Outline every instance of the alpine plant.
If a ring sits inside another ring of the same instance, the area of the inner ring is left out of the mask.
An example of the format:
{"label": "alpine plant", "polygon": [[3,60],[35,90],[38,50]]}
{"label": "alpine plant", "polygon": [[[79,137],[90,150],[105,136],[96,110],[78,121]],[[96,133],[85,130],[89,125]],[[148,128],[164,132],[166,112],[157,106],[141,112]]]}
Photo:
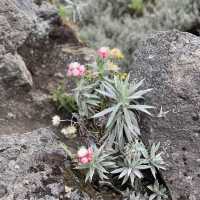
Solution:
{"label": "alpine plant", "polygon": [[79,113],[80,116],[84,117],[88,117],[94,114],[95,107],[98,107],[98,105],[100,102],[100,98],[94,93],[94,89],[96,88],[97,83],[92,84],[88,85],[86,81],[83,78],[79,83],[76,89],[74,89],[75,95],[75,99],[78,107]]}
{"label": "alpine plant", "polygon": [[144,95],[153,89],[139,90],[145,80],[140,81],[140,82],[135,84],[130,82],[129,75],[123,81],[119,76],[114,76],[113,80],[106,78],[102,81],[100,89],[96,89],[97,92],[105,98],[107,98],[110,103],[109,107],[98,113],[93,116],[93,118],[99,118],[108,115],[108,120],[106,126],[106,134],[105,138],[107,139],[107,143],[111,145],[116,144],[121,148],[123,148],[126,142],[131,142],[140,135],[140,131],[138,123],[139,112],[143,112],[149,115],[151,115],[148,109],[155,108],[152,106],[140,104],[140,102],[144,97]]}
{"label": "alpine plant", "polygon": [[107,169],[111,168],[115,166],[115,163],[111,160],[113,160],[112,153],[110,152],[104,151],[103,146],[102,146],[99,148],[96,147],[96,146],[92,146],[94,147],[90,147],[87,151],[86,148],[84,151],[83,148],[81,153],[79,150],[78,154],[79,166],[76,168],[83,170],[83,169],[87,171],[85,179],[85,182],[90,181],[88,182],[92,182],[93,178],[93,177],[95,174],[99,176],[100,179],[108,179],[108,178],[107,174],[109,173]]}
{"label": "alpine plant", "polygon": [[149,200],[167,200],[168,198],[167,190],[163,185],[159,185],[158,181],[155,181],[154,185],[150,185],[146,187],[152,192],[152,193],[149,198]]}
{"label": "alpine plant", "polygon": [[[101,147],[97,147],[95,144],[87,148],[82,146],[75,157],[65,146],[66,153],[73,159],[77,158],[77,168],[85,172],[85,182],[92,182],[95,176],[102,180],[110,178],[118,178],[123,186],[125,184],[134,191],[124,197],[130,200],[163,200],[167,199],[167,189],[159,185],[156,172],[160,169],[165,169],[165,164],[162,158],[163,151],[159,151],[160,143],[154,144],[148,150],[142,142],[139,127],[140,113],[151,115],[150,109],[154,108],[153,106],[144,104],[144,96],[153,89],[140,89],[145,80],[136,83],[130,80],[130,75],[120,71],[120,60],[125,57],[120,50],[116,48],[102,47],[97,51],[95,60],[91,63],[84,65],[77,62],[70,63],[67,67],[66,73],[67,81],[70,77],[76,84],[76,88],[65,95],[65,87],[56,91],[54,98],[61,108],[66,108],[67,112],[71,107],[72,119],[63,120],[57,115],[52,118],[52,126],[59,127],[61,122],[72,122],[66,127],[62,128],[61,133],[67,138],[76,138],[79,133],[83,133],[83,136],[86,136],[84,142],[89,144],[87,133],[97,133],[99,136],[94,135],[95,139],[100,139],[97,143]],[[151,172],[155,180],[155,185],[149,185],[153,182],[144,185],[144,181],[149,181],[149,179],[144,179],[147,171]],[[84,129],[79,121],[86,122]],[[114,181],[106,182],[110,184],[115,184]],[[99,127],[104,130],[99,131]],[[105,133],[101,138],[101,133]],[[73,121],[74,117],[77,120]],[[103,140],[103,145],[100,145]],[[100,122],[101,126],[98,126]]]}
{"label": "alpine plant", "polygon": [[165,167],[165,163],[163,159],[162,158],[162,154],[165,153],[161,151],[158,153],[157,154],[158,149],[159,151],[160,143],[155,144],[154,142],[152,146],[151,145],[150,154],[148,151],[145,147],[143,143],[140,143],[141,147],[140,149],[142,154],[147,161],[148,159],[148,161],[152,174],[156,180],[156,174],[157,170],[161,169],[163,170],[167,169]]}

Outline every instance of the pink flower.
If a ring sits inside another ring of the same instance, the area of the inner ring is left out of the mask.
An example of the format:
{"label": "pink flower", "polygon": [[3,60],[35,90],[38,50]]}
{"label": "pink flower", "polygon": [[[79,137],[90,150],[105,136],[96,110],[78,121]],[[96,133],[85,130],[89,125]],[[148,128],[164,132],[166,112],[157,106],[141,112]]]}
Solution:
{"label": "pink flower", "polygon": [[80,162],[83,164],[87,164],[89,161],[87,157],[84,157],[80,159]]}
{"label": "pink flower", "polygon": [[69,64],[69,69],[73,70],[74,69],[78,68],[80,65],[78,62],[73,62]]}
{"label": "pink flower", "polygon": [[93,151],[92,147],[89,147],[87,150],[85,147],[81,147],[78,152],[77,154],[79,162],[82,164],[86,164],[92,161],[93,157]]}
{"label": "pink flower", "polygon": [[72,64],[71,62],[68,66],[67,75],[68,77],[72,76],[76,77],[80,77],[84,75],[86,70],[84,65],[81,65],[81,64],[77,62],[73,62]]}
{"label": "pink flower", "polygon": [[78,68],[81,73],[84,74],[86,70],[85,71],[85,66],[84,65],[80,65],[79,68]]}
{"label": "pink flower", "polygon": [[104,59],[108,58],[110,51],[108,47],[101,47],[97,52],[99,57],[103,59]]}
{"label": "pink flower", "polygon": [[78,151],[77,154],[78,158],[81,158],[87,156],[88,152],[88,151],[85,147],[81,147]]}
{"label": "pink flower", "polygon": [[74,70],[73,68],[72,75],[76,77],[80,76],[80,70],[79,72],[78,68],[75,68]]}
{"label": "pink flower", "polygon": [[88,157],[87,158],[89,162],[92,161],[93,157],[92,155],[88,155]]}
{"label": "pink flower", "polygon": [[68,77],[72,76],[72,70],[69,70],[68,68],[67,75]]}

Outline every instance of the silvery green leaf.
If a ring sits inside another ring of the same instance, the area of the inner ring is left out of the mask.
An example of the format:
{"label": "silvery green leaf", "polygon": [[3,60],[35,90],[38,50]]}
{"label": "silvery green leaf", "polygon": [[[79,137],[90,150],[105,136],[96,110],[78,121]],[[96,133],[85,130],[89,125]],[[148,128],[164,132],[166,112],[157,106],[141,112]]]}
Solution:
{"label": "silvery green leaf", "polygon": [[156,169],[153,167],[150,168],[150,169],[154,178],[156,179]]}
{"label": "silvery green leaf", "polygon": [[98,118],[103,116],[113,111],[115,107],[111,107],[106,109],[105,109],[102,111],[98,113],[91,117],[94,118]]}
{"label": "silvery green leaf", "polygon": [[154,107],[155,106],[141,105],[130,105],[129,108],[132,109],[143,112],[149,115],[153,115],[146,109],[153,109]]}
{"label": "silvery green leaf", "polygon": [[135,177],[136,176],[131,176],[130,174],[131,185],[133,186],[134,185]]}
{"label": "silvery green leaf", "polygon": [[113,94],[111,95],[115,98],[113,99],[116,99],[116,92],[113,86],[108,82],[104,81],[102,84],[105,89],[108,93]]}
{"label": "silvery green leaf", "polygon": [[117,112],[118,112],[119,109],[121,105],[120,103],[115,106],[113,106],[113,109],[111,114],[108,120],[106,127],[108,128],[114,120],[115,117]]}
{"label": "silvery green leaf", "polygon": [[129,177],[130,176],[126,175],[123,180],[122,185],[126,183],[128,181]]}
{"label": "silvery green leaf", "polygon": [[94,90],[104,96],[115,99],[115,95],[114,97],[112,94],[105,91],[103,91],[98,89]]}
{"label": "silvery green leaf", "polygon": [[139,99],[143,97],[143,95],[153,90],[151,89],[147,89],[145,90],[141,90],[137,92],[136,92],[131,96],[130,96],[127,98],[131,100],[134,99]]}
{"label": "silvery green leaf", "polygon": [[122,172],[120,174],[118,178],[120,179],[126,175],[127,173],[128,175],[128,171],[129,169],[128,168],[124,168]]}
{"label": "silvery green leaf", "polygon": [[151,196],[150,194],[149,200],[154,200],[156,198],[156,194],[152,194]]}
{"label": "silvery green leaf", "polygon": [[124,168],[119,168],[117,169],[116,169],[111,172],[112,174],[121,173],[122,172]]}
{"label": "silvery green leaf", "polygon": [[132,84],[130,89],[129,92],[129,96],[133,95],[135,91],[136,91],[140,88],[138,87],[141,87],[144,82],[145,79],[142,80],[136,84]]}
{"label": "silvery green leaf", "polygon": [[135,169],[134,172],[137,177],[141,179],[142,177],[143,179],[143,176],[141,172],[139,170]]}

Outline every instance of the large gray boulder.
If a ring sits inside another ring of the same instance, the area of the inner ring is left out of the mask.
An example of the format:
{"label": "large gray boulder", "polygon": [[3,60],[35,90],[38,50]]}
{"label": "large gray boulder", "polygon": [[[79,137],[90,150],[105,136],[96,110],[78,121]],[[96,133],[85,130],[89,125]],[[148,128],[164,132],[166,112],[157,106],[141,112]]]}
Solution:
{"label": "large gray boulder", "polygon": [[5,55],[1,61],[0,66],[0,84],[4,86],[8,94],[8,90],[13,90],[13,89],[21,86],[26,87],[30,89],[31,88],[33,84],[32,77],[25,64],[21,56],[17,54],[18,55],[13,55],[10,53],[9,53]]}
{"label": "large gray boulder", "polygon": [[[0,129],[0,200],[74,200],[94,200],[98,199],[102,200],[111,198],[113,194],[109,191],[101,194],[95,190],[91,184],[85,184],[83,175],[79,174],[78,170],[75,172],[74,166],[71,166],[70,160],[61,145],[61,142],[57,134],[50,128],[41,128],[28,133],[21,134],[3,135]],[[68,149],[75,153],[76,151],[73,147],[78,140],[72,141],[65,140]],[[119,197],[114,198],[119,200]]]}
{"label": "large gray boulder", "polygon": [[[18,56],[18,50],[24,43],[28,39],[30,35],[34,35],[34,36],[39,38],[48,36],[48,31],[50,28],[49,21],[52,15],[55,15],[56,11],[54,7],[49,4],[44,2],[40,7],[31,0],[24,1],[18,0],[1,0],[0,3],[0,70],[0,90],[8,93],[10,84],[13,88],[11,89],[17,89],[23,86],[29,86],[29,90],[32,86],[32,77],[25,64],[22,57]],[[4,79],[9,80],[9,85],[6,84]],[[3,97],[5,92],[1,92],[0,97]],[[15,79],[14,84],[13,83],[13,78]]]}
{"label": "large gray boulder", "polygon": [[64,181],[63,171],[66,158],[64,151],[60,148],[57,140],[54,133],[49,129],[40,129],[32,132],[32,133],[13,135],[12,136],[6,135],[1,135],[0,138],[0,200],[12,200],[14,199],[19,200],[31,199],[56,200],[60,198],[65,194]]}
{"label": "large gray boulder", "polygon": [[[171,192],[173,200],[200,200],[200,141],[200,86],[200,38],[188,33],[173,31],[168,32],[160,32],[148,36],[140,42],[139,48],[135,52],[135,60],[131,68],[133,78],[139,80],[145,78],[147,88],[154,88],[149,98],[147,103],[157,107],[157,112],[155,112],[155,117],[148,119],[144,118],[142,125],[143,134],[149,139],[149,142],[160,142],[165,152],[164,157],[168,165],[166,171],[162,172],[163,177]],[[162,106],[163,111],[158,118],[157,114]],[[165,111],[170,111],[164,114]]]}
{"label": "large gray boulder", "polygon": [[[24,132],[47,126],[47,119],[49,125],[50,118],[54,109],[52,105],[50,105],[50,96],[45,90],[41,91],[38,87],[36,89],[36,83],[38,86],[38,80],[34,80],[34,75],[31,70],[29,65],[33,63],[37,66],[37,72],[41,75],[42,64],[43,60],[42,55],[46,53],[46,49],[44,49],[39,53],[37,59],[34,54],[33,48],[25,49],[25,44],[27,40],[31,40],[33,45],[42,43],[43,47],[48,48],[45,42],[50,42],[48,36],[52,28],[53,30],[52,20],[57,17],[57,11],[55,7],[47,1],[41,1],[41,2],[33,0],[1,0],[0,3],[0,100],[0,134],[4,132],[8,134],[11,133]],[[27,62],[30,58],[25,58],[21,52],[23,49],[27,54],[34,57],[31,62]],[[50,82],[46,78],[44,81],[44,74],[42,81],[46,84]],[[37,46],[36,49],[42,49],[41,46]],[[49,76],[49,80],[53,79]]]}
{"label": "large gray boulder", "polygon": [[[48,34],[48,23],[52,16],[55,15],[56,11],[55,7],[51,6],[48,2],[43,2],[41,6],[37,5],[33,0],[28,0],[24,1],[20,0],[1,0],[0,3],[0,43],[4,46],[7,51],[11,51],[16,52],[19,47],[23,44],[30,34],[34,32],[39,35],[43,32],[44,36]],[[44,15],[46,17],[44,20]]]}

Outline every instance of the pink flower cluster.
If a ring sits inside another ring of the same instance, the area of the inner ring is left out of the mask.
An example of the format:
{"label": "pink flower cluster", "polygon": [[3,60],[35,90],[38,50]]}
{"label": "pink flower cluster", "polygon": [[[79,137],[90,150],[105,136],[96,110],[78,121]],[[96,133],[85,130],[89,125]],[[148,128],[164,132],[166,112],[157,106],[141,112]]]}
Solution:
{"label": "pink flower cluster", "polygon": [[93,155],[93,151],[92,147],[89,147],[87,150],[85,147],[81,147],[77,153],[77,155],[78,159],[81,164],[86,164],[92,161]]}
{"label": "pink flower cluster", "polygon": [[105,59],[109,57],[110,51],[109,47],[100,47],[102,48],[98,49],[97,53],[100,58]]}
{"label": "pink flower cluster", "polygon": [[75,77],[80,77],[84,76],[84,75],[86,71],[85,66],[80,64],[81,63],[75,62],[73,62],[68,65],[67,76],[70,77],[74,76]]}

